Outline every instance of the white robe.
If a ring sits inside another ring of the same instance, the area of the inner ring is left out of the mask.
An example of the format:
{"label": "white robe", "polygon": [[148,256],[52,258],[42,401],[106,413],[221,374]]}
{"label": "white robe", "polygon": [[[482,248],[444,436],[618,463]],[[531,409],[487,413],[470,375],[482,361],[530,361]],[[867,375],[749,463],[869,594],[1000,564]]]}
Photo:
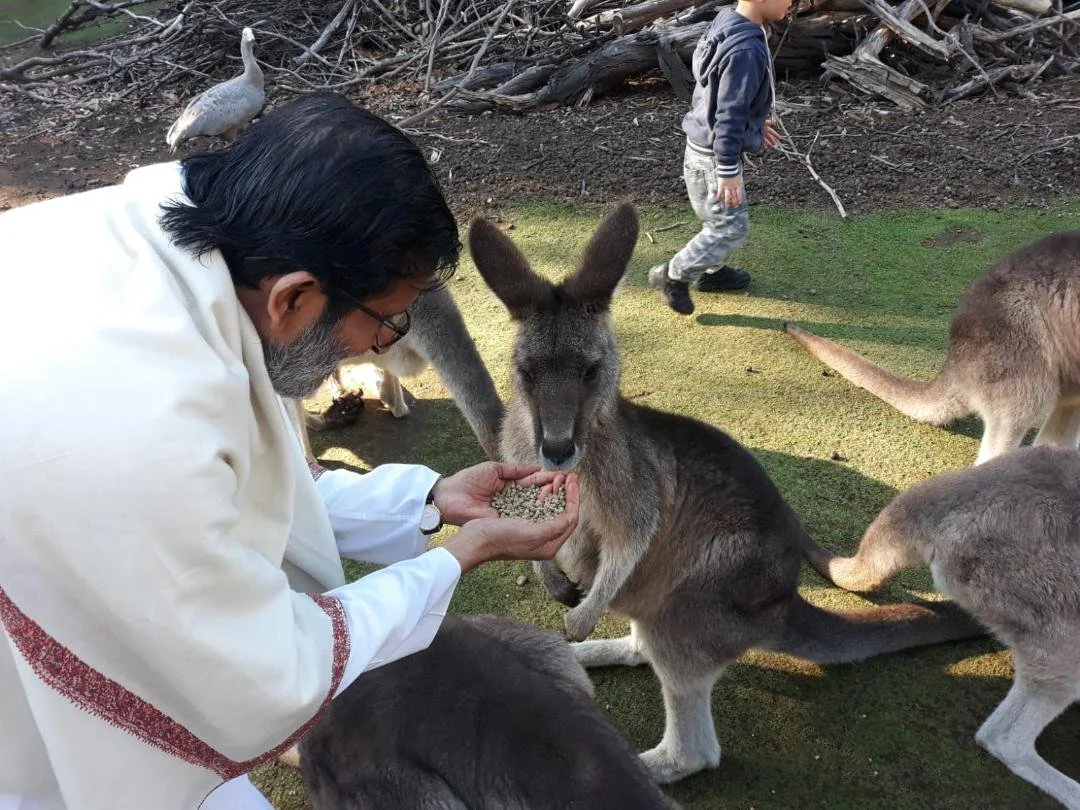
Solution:
{"label": "white robe", "polygon": [[[363,477],[335,470],[314,483],[266,372],[259,337],[237,298],[226,267],[217,251],[198,259],[172,246],[157,224],[161,202],[182,197],[177,163],[132,171],[123,184],[16,209],[0,216],[0,789],[0,797],[34,797],[41,810],[192,810],[218,785],[278,755],[358,673],[427,646],[440,623],[461,570],[445,549],[428,550],[417,528],[424,499],[437,475],[422,467],[387,465]],[[338,553],[392,565],[346,586]]]}

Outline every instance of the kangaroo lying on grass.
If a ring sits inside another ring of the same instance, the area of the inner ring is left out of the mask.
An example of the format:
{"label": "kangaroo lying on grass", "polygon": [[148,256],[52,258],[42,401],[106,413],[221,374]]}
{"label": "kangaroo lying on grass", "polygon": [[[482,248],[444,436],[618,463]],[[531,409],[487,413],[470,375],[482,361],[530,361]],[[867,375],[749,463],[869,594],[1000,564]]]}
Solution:
{"label": "kangaroo lying on grass", "polygon": [[630,403],[618,394],[620,363],[608,310],[613,292],[626,271],[639,232],[635,209],[624,204],[602,223],[589,244],[579,270],[556,286],[535,274],[512,242],[491,223],[478,219],[471,227],[470,248],[479,272],[518,323],[512,358],[513,397],[505,418],[501,446],[504,460],[578,471],[581,502],[580,527],[563,546],[554,561],[537,568],[553,597],[571,606],[585,596],[564,618],[569,639],[584,640],[608,606],[631,619],[631,635],[615,640],[590,640],[574,646],[578,660],[587,666],[651,664],[661,683],[666,711],[665,733],[659,745],[641,756],[658,782],[670,782],[719,763],[720,752],[710,708],[711,689],[724,668],[753,646],[779,650],[819,663],[849,662],[904,648],[982,634],[982,629],[952,603],[899,604],[846,613],[823,611],[804,601],[796,591],[804,547],[816,548],[755,458],[728,435],[704,423]]}
{"label": "kangaroo lying on grass", "polygon": [[300,744],[300,767],[310,790],[313,810],[527,810],[578,808],[585,810],[658,810],[678,807],[654,785],[645,769],[603,711],[593,700],[592,684],[565,642],[553,633],[492,616],[448,616],[428,649],[364,674],[333,701],[330,708]]}
{"label": "kangaroo lying on grass", "polygon": [[976,465],[1018,446],[1032,425],[1041,424],[1035,443],[1076,447],[1080,436],[1080,231],[1058,233],[1021,248],[1001,260],[969,286],[959,302],[950,327],[948,354],[942,372],[931,382],[921,382],[892,373],[852,351],[788,323],[785,328],[810,353],[854,383],[916,420],[942,425],[976,412],[985,425]]}
{"label": "kangaroo lying on grass", "polygon": [[[467,329],[460,312],[448,290],[441,288],[420,294],[410,310],[411,328],[403,338],[382,353],[368,352],[345,361],[332,377],[339,394],[345,390],[339,374],[344,367],[369,363],[378,367],[382,373],[378,397],[396,418],[402,418],[409,413],[400,382],[401,377],[417,376],[431,365],[449,390],[457,407],[461,411],[486,454],[494,459],[498,450],[498,436],[503,413],[502,401]],[[287,408],[308,456],[312,455],[306,429],[320,429],[320,416],[305,413],[301,403],[287,403]]]}
{"label": "kangaroo lying on grass", "polygon": [[809,554],[811,564],[839,587],[861,592],[875,590],[899,570],[928,563],[936,585],[990,629],[1012,651],[1016,675],[1011,691],[978,731],[975,740],[1017,774],[1074,810],[1080,810],[1080,785],[1042,760],[1034,745],[1041,731],[1080,695],[1080,452],[1045,447],[1020,449],[978,467],[944,474],[920,483],[895,498],[869,526],[854,557],[840,559],[822,549]]}

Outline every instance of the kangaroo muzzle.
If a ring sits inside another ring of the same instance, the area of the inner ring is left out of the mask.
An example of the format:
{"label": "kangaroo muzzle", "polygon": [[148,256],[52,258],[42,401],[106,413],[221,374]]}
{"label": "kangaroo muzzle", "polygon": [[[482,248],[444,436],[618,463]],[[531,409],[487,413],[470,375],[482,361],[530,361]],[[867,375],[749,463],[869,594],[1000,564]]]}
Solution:
{"label": "kangaroo muzzle", "polygon": [[580,456],[579,450],[572,436],[558,437],[544,436],[540,444],[540,462],[542,467],[547,470],[569,470],[576,466]]}

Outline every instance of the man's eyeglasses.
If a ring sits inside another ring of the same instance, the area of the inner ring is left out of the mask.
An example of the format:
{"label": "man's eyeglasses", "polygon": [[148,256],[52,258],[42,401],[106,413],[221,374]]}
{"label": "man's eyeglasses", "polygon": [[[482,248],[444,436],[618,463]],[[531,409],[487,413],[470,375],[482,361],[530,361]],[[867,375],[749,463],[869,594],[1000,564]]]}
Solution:
{"label": "man's eyeglasses", "polygon": [[[377,354],[388,349],[399,341],[408,333],[411,326],[411,316],[408,310],[389,316],[382,315],[363,304],[360,300],[350,295],[340,288],[335,286],[336,292],[349,300],[356,307],[374,320],[380,325],[380,329],[376,332],[374,344],[370,350]],[[384,329],[391,333],[391,337],[386,340],[380,340]]]}

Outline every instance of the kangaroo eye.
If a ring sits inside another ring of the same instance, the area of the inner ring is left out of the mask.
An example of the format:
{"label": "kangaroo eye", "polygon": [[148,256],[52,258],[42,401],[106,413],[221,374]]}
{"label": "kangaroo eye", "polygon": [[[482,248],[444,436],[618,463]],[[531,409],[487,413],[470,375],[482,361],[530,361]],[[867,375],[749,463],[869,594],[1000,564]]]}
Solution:
{"label": "kangaroo eye", "polygon": [[595,379],[599,373],[600,363],[596,363],[586,368],[582,375],[582,380],[587,382]]}
{"label": "kangaroo eye", "polygon": [[518,368],[517,371],[522,381],[526,385],[531,386],[534,382],[534,378],[532,374],[527,370],[522,368]]}

